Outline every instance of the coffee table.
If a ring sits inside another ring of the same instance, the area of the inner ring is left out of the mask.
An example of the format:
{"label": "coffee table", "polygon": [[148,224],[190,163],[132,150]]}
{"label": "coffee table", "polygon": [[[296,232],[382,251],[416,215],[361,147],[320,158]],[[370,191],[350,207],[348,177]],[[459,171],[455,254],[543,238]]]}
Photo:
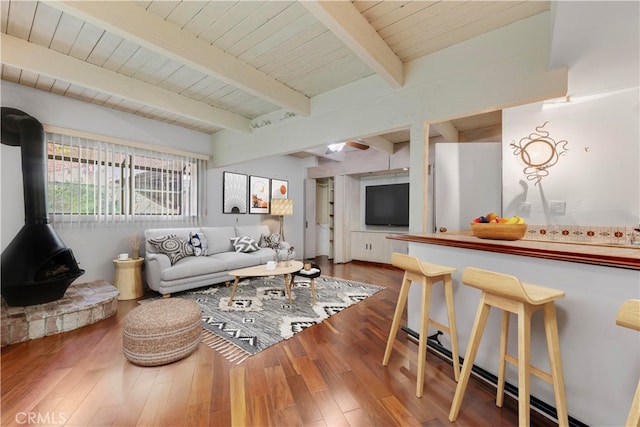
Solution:
{"label": "coffee table", "polygon": [[274,269],[268,270],[265,264],[231,271],[228,273],[236,278],[235,279],[229,300],[228,305],[232,304],[237,288],[239,281],[241,277],[261,277],[268,276],[283,275],[286,289],[290,304],[292,303],[291,290],[293,280],[293,276],[291,273],[299,271],[303,268],[303,263],[299,261],[289,261],[289,266],[278,266]]}

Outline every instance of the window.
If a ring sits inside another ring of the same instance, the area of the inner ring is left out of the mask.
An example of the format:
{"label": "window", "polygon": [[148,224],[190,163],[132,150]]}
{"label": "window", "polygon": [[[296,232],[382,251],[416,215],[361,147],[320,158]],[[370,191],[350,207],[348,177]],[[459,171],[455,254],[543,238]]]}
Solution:
{"label": "window", "polygon": [[107,223],[152,220],[174,220],[198,222],[204,207],[204,178],[206,163],[202,156],[158,151],[146,147],[110,142],[78,136],[47,132],[48,176],[48,210],[53,223],[102,222]]}

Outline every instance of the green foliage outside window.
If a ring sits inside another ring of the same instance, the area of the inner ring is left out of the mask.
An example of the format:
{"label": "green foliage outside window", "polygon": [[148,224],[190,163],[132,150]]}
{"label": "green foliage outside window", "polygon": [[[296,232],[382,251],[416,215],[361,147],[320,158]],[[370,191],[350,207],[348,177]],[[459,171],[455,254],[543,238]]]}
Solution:
{"label": "green foliage outside window", "polygon": [[[49,212],[61,214],[98,214],[98,207],[101,203],[103,211],[111,211],[111,205],[108,201],[104,193],[100,194],[97,186],[91,185],[63,182],[48,182],[48,208]],[[122,210],[120,200],[116,199],[114,203],[114,212],[118,213]]]}

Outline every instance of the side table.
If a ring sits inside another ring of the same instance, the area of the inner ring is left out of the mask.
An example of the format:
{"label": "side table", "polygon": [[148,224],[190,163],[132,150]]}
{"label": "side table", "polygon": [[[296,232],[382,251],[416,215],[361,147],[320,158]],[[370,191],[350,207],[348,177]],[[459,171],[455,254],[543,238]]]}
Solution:
{"label": "side table", "polygon": [[115,275],[114,284],[120,292],[117,300],[128,300],[142,297],[144,293],[141,266],[144,261],[144,258],[139,258],[137,259],[119,260],[114,258],[113,262],[115,267]]}
{"label": "side table", "polygon": [[[313,262],[309,264],[305,264],[305,268],[293,273],[293,275],[309,279],[310,283],[311,290],[312,296],[312,304],[315,304],[316,299],[315,286],[315,278],[321,277],[321,270],[319,266]],[[293,284],[293,278],[292,280],[292,286]]]}

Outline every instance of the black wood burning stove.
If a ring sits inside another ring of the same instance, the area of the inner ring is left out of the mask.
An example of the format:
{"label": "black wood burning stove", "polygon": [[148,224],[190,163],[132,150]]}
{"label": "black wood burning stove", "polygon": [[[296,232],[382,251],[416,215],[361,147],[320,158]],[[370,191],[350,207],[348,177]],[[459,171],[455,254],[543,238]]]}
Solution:
{"label": "black wood burning stove", "polygon": [[1,254],[1,294],[9,306],[26,306],[54,301],[61,298],[73,281],[83,274],[84,270],[79,268],[71,250],[62,241],[48,221],[47,204],[47,150],[43,126],[37,119],[17,109],[1,107],[1,144],[21,147],[25,212],[25,225]]}

